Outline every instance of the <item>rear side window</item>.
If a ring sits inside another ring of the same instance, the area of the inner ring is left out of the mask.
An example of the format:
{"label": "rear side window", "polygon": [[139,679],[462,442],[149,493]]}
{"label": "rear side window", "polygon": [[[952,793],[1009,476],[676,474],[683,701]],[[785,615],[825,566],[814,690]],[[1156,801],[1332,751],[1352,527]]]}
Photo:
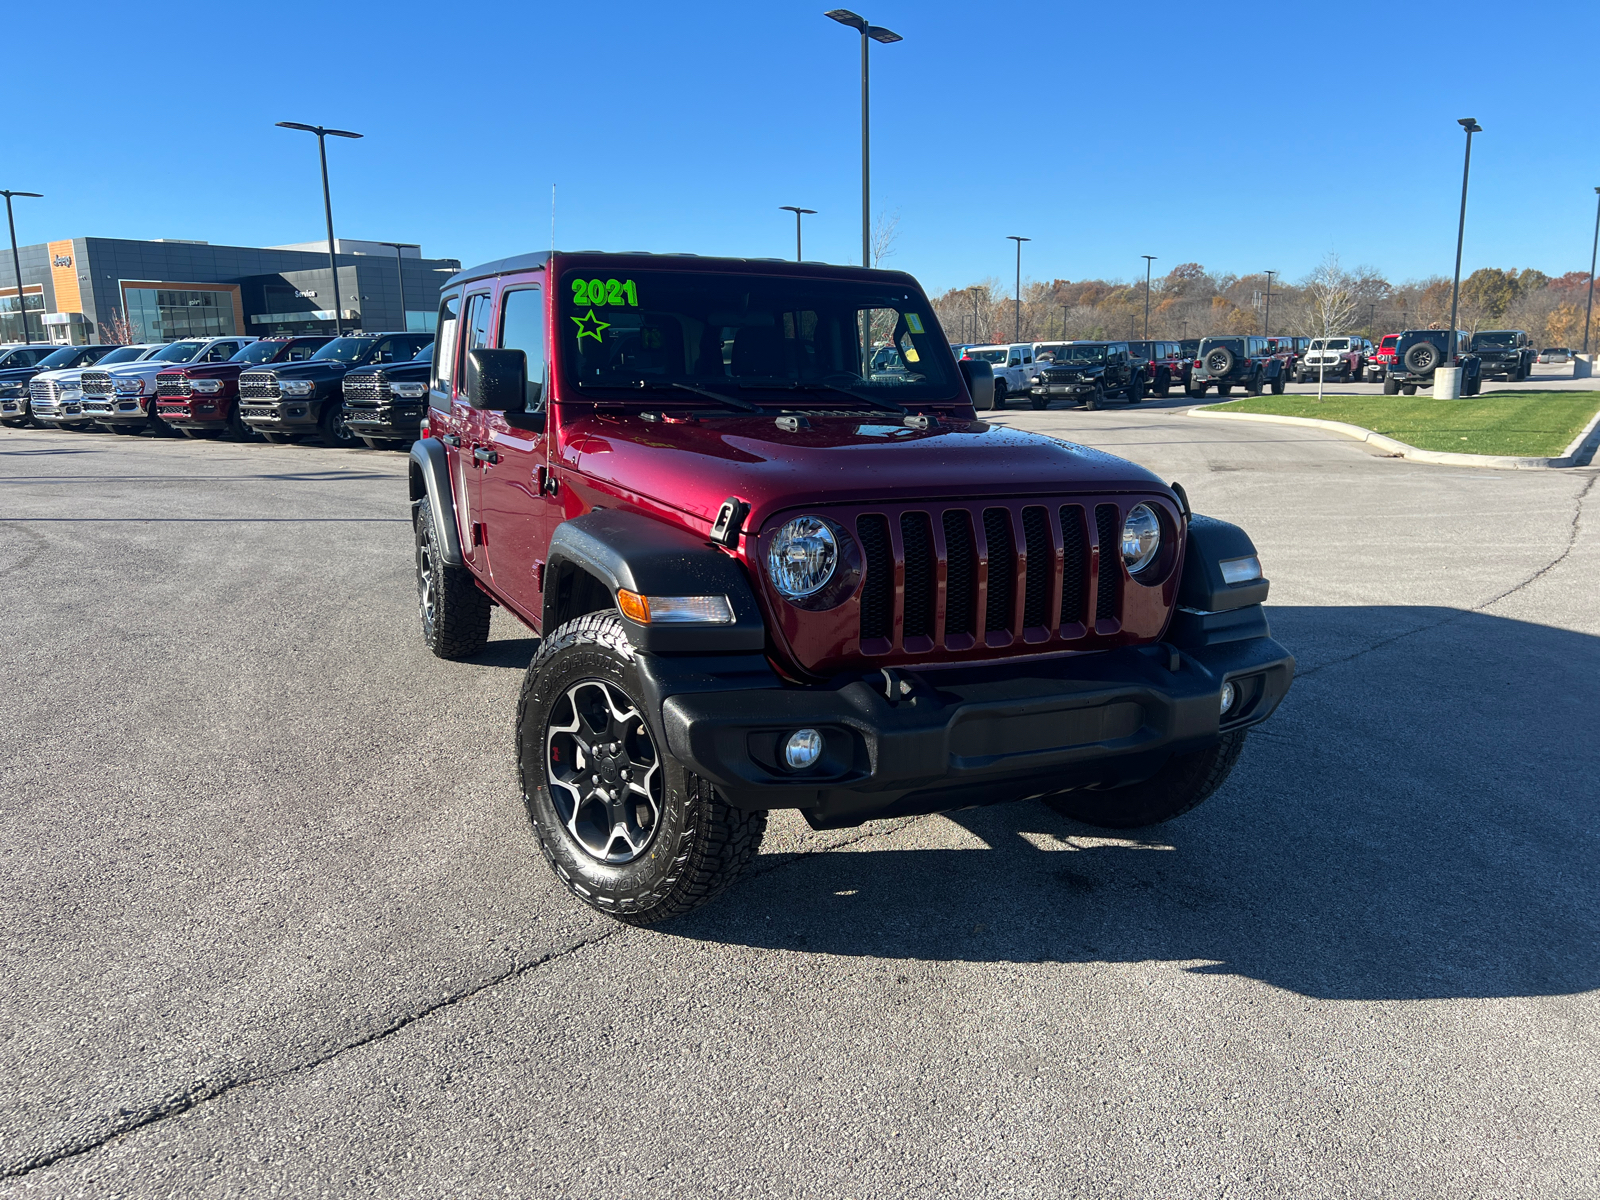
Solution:
{"label": "rear side window", "polygon": [[450,407],[452,375],[459,322],[460,294],[445,295],[440,304],[430,384],[430,406],[447,411]]}
{"label": "rear side window", "polygon": [[527,362],[527,388],[526,411],[539,411],[543,405],[543,386],[546,377],[544,315],[541,290],[536,287],[521,287],[503,294],[498,348],[524,351]]}

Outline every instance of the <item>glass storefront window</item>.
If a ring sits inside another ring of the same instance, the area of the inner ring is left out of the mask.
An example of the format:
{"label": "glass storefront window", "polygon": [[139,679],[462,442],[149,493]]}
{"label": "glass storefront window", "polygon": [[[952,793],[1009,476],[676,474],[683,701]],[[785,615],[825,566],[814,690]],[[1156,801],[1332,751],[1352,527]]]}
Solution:
{"label": "glass storefront window", "polygon": [[48,332],[43,326],[41,318],[44,311],[44,299],[41,294],[29,291],[25,296],[25,304],[28,315],[28,331],[33,336],[25,338],[21,314],[18,309],[14,286],[10,295],[0,296],[0,343],[23,342],[45,342],[49,340]]}
{"label": "glass storefront window", "polygon": [[162,341],[182,338],[226,336],[241,333],[237,325],[232,292],[200,289],[130,288],[124,289],[128,320],[138,341]]}

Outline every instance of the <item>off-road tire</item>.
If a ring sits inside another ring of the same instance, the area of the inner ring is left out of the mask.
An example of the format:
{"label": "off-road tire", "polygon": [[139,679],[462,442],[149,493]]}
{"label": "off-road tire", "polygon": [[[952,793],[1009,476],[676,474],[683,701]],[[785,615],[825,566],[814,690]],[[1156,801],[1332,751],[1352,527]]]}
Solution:
{"label": "off-road tire", "polygon": [[1466,381],[1462,389],[1462,395],[1477,395],[1481,394],[1483,378],[1480,375]]}
{"label": "off-road tire", "polygon": [[1153,393],[1155,397],[1162,399],[1167,399],[1170,393],[1171,383],[1170,376],[1164,372],[1158,375],[1156,384]]}
{"label": "off-road tire", "polygon": [[1414,374],[1423,374],[1440,365],[1443,360],[1443,355],[1437,346],[1430,342],[1418,342],[1408,348],[1403,358],[1403,365],[1408,372]]}
{"label": "off-road tire", "polygon": [[[716,897],[738,878],[757,852],[767,823],[767,812],[735,809],[714,787],[671,756],[660,728],[659,715],[636,707],[646,693],[637,669],[634,650],[615,610],[587,614],[562,625],[543,641],[528,669],[519,700],[516,729],[519,776],[528,817],[551,870],[580,901],[625,923],[643,926],[682,915]],[[548,783],[546,728],[557,706],[572,686],[593,679],[616,689],[635,705],[662,773],[660,816],[653,824],[650,839],[629,862],[608,863],[587,850],[564,824]]]}
{"label": "off-road tire", "polygon": [[23,417],[11,418],[0,419],[0,425],[15,428],[25,428],[31,423],[29,418]]}
{"label": "off-road tire", "polygon": [[1048,805],[1063,816],[1102,828],[1133,829],[1164,823],[1187,813],[1211,796],[1229,777],[1242,751],[1247,730],[1222,733],[1217,743],[1202,750],[1173,755],[1155,776],[1141,783],[1121,788],[1096,791],[1084,790],[1066,793],[1045,800]]}
{"label": "off-road tire", "polygon": [[1274,395],[1280,395],[1284,394],[1287,384],[1286,377],[1281,373],[1272,379],[1271,384],[1271,390]]}
{"label": "off-road tire", "polygon": [[1391,396],[1399,394],[1400,390],[1400,384],[1394,379],[1386,376],[1383,382],[1383,394]]}
{"label": "off-road tire", "polygon": [[1409,396],[1415,395],[1418,389],[1416,384],[1406,384],[1401,387],[1402,394]]}
{"label": "off-road tire", "polygon": [[1202,385],[1197,387],[1191,384],[1185,386],[1185,391],[1187,396],[1192,399],[1205,399],[1206,388]]}
{"label": "off-road tire", "polygon": [[464,659],[480,651],[488,640],[492,602],[475,584],[467,568],[447,565],[442,559],[442,544],[435,526],[430,503],[418,504],[414,530],[416,547],[415,568],[418,591],[419,615],[424,643],[438,657],[449,660]]}
{"label": "off-road tire", "polygon": [[1232,373],[1237,363],[1236,357],[1232,351],[1224,346],[1218,346],[1208,351],[1202,360],[1206,370],[1211,376],[1226,376]]}
{"label": "off-road tire", "polygon": [[1047,409],[1049,404],[1049,400],[1048,396],[1039,396],[1035,395],[1030,397],[1033,409],[1036,411],[1043,411]]}
{"label": "off-road tire", "polygon": [[1263,383],[1261,374],[1257,372],[1251,375],[1245,386],[1246,393],[1250,395],[1257,396],[1261,395],[1263,390]]}
{"label": "off-road tire", "polygon": [[1105,397],[1102,386],[1096,382],[1093,391],[1086,396],[1083,401],[1083,408],[1087,411],[1096,411],[1104,401]]}
{"label": "off-road tire", "polygon": [[1004,380],[996,379],[994,384],[992,409],[997,410],[1002,410],[1006,409],[1007,391],[1007,386]]}
{"label": "off-road tire", "polygon": [[1227,397],[1231,392],[1232,388],[1231,384],[1220,383],[1215,386],[1219,397]]}
{"label": "off-road tire", "polygon": [[1130,404],[1140,403],[1145,397],[1145,384],[1143,378],[1136,378],[1127,388],[1127,398]]}

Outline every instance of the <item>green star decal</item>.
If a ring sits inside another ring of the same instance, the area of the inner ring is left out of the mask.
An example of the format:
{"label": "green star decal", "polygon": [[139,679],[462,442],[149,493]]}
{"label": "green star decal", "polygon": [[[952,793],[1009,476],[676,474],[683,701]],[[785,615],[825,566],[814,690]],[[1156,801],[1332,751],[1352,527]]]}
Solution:
{"label": "green star decal", "polygon": [[570,318],[579,326],[578,338],[580,342],[585,337],[593,337],[597,343],[602,342],[601,331],[610,327],[610,323],[599,320],[591,307],[585,316],[579,317],[575,316]]}

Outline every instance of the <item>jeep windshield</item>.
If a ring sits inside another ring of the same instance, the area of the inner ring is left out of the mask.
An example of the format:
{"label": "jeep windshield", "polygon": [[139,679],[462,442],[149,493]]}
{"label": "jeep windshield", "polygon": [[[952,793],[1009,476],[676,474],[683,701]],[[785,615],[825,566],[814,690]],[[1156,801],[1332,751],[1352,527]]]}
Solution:
{"label": "jeep windshield", "polygon": [[1314,350],[1347,351],[1350,347],[1348,338],[1319,339],[1311,340],[1309,349]]}
{"label": "jeep windshield", "polygon": [[881,401],[953,400],[960,394],[950,353],[921,294],[877,282],[691,271],[573,268],[560,281],[559,345],[565,371],[587,398],[636,398],[641,389],[653,392],[649,402],[676,401],[704,405],[690,388],[725,394],[771,391],[794,392],[783,404],[801,400],[838,408],[841,387]]}
{"label": "jeep windshield", "polygon": [[1517,336],[1516,332],[1491,332],[1474,335],[1471,345],[1473,350],[1485,348],[1513,348],[1516,344]]}
{"label": "jeep windshield", "polygon": [[1068,364],[1096,364],[1104,362],[1107,352],[1106,345],[1070,345],[1057,348],[1054,353],[1054,360],[1057,365]]}

